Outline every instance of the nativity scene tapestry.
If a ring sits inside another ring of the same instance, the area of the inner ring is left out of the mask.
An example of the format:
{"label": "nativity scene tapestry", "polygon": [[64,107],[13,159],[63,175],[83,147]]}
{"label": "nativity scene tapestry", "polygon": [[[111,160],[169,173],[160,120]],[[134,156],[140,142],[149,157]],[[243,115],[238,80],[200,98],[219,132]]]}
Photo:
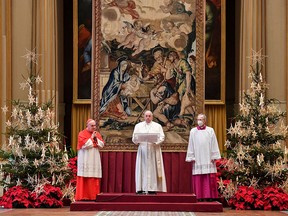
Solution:
{"label": "nativity scene tapestry", "polygon": [[126,151],[135,150],[137,146],[132,143],[131,138],[135,124],[143,120],[143,114],[147,109],[153,112],[154,120],[162,125],[165,132],[165,144],[161,147],[165,151],[182,151],[186,150],[190,130],[194,125],[196,111],[203,107],[204,95],[203,86],[205,82],[202,78],[204,66],[200,63],[204,58],[204,31],[200,24],[205,19],[203,11],[197,12],[196,8],[204,10],[199,0],[111,0],[94,1],[93,11],[95,31],[94,38],[94,58],[93,97],[94,115],[99,121],[99,129],[107,144],[105,149]]}

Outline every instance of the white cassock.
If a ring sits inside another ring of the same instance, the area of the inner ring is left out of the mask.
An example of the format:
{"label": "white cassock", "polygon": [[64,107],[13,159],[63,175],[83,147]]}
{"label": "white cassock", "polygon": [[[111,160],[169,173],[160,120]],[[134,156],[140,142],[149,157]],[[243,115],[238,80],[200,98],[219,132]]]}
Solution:
{"label": "white cassock", "polygon": [[[93,147],[93,143],[91,139],[88,139],[86,143],[82,146],[82,148],[78,150],[77,157],[78,157],[77,162],[77,176],[87,177],[91,177],[102,178],[102,173],[101,160],[99,150],[98,148]],[[99,139],[97,139],[99,148],[103,148],[104,146],[104,142]]]}
{"label": "white cassock", "polygon": [[134,130],[132,140],[135,144],[138,144],[135,134],[140,133],[159,133],[159,140],[155,143],[144,142],[140,142],[137,153],[136,164],[136,171],[135,175],[136,181],[136,191],[160,191],[165,192],[167,191],[166,186],[166,181],[163,162],[162,154],[160,144],[164,141],[165,137],[162,126],[157,123],[152,121],[149,123],[143,122],[136,124]]}
{"label": "white cassock", "polygon": [[187,162],[196,161],[193,163],[192,174],[195,175],[202,174],[217,173],[216,164],[211,162],[212,160],[216,160],[221,158],[221,157],[216,136],[213,128],[206,126],[207,127],[203,130],[198,130],[197,127],[191,129],[189,139],[188,149],[187,151],[186,160]]}

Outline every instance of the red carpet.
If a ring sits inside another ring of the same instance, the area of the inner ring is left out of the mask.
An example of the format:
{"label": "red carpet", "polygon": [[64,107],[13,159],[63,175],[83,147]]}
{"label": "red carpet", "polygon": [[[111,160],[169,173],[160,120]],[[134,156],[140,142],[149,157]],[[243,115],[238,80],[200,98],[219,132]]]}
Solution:
{"label": "red carpet", "polygon": [[132,193],[105,193],[97,195],[96,201],[79,201],[71,203],[70,207],[70,211],[174,211],[209,212],[222,212],[223,208],[222,204],[218,202],[197,202],[195,194],[183,194],[179,193],[175,194],[167,193],[159,193],[156,195],[139,195]]}

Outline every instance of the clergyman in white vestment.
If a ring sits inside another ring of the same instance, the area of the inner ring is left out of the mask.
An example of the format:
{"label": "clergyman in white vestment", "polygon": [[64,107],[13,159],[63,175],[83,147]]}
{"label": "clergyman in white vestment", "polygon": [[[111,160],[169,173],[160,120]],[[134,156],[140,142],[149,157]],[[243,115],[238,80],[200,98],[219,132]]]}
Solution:
{"label": "clergyman in white vestment", "polygon": [[206,126],[206,116],[203,114],[199,114],[197,118],[197,122],[198,126],[191,129],[190,133],[186,159],[187,162],[192,162],[192,187],[194,192],[199,200],[213,199],[218,198],[218,190],[216,176],[217,170],[215,161],[221,158],[220,151],[218,145],[217,139],[213,128]]}
{"label": "clergyman in white vestment", "polygon": [[[145,121],[136,124],[134,130],[132,140],[134,144],[139,144],[137,153],[136,164],[136,171],[135,175],[136,185],[136,193],[146,193],[155,194],[157,191],[162,192],[167,192],[166,185],[166,181],[163,162],[162,154],[160,144],[164,141],[165,137],[162,126],[160,124],[153,121],[153,115],[151,111],[147,110],[144,114]],[[145,141],[145,135],[147,135],[147,139]]]}

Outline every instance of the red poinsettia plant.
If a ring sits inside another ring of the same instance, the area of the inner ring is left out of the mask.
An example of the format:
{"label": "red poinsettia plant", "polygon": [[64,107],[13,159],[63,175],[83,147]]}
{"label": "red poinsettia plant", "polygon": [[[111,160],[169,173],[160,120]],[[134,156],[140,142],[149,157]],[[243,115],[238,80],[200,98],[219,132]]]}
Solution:
{"label": "red poinsettia plant", "polygon": [[52,186],[53,185],[46,184],[43,188],[32,192],[28,190],[28,189],[21,186],[15,186],[8,189],[1,198],[0,202],[0,206],[2,206],[5,208],[31,208],[36,207],[34,208],[44,207],[51,208],[62,207],[63,205],[61,198],[62,200],[62,193],[60,188]]}
{"label": "red poinsettia plant", "polygon": [[274,187],[270,186],[272,187],[266,187],[262,192],[262,197],[264,208],[264,210],[287,210],[288,208],[288,194],[284,192],[282,188]]}
{"label": "red poinsettia plant", "polygon": [[228,203],[233,209],[240,210],[249,210],[253,209],[254,210],[258,209],[262,209],[263,206],[262,195],[260,190],[253,187],[243,186],[239,186],[238,189],[234,195],[234,196],[229,199]]}
{"label": "red poinsettia plant", "polygon": [[34,207],[33,201],[30,198],[30,191],[26,188],[21,187],[23,186],[15,186],[8,189],[1,198],[0,202],[0,206],[4,207],[5,208],[24,208]]}
{"label": "red poinsettia plant", "polygon": [[216,179],[218,184],[218,188],[222,187],[220,184],[224,184],[222,186],[226,187],[231,181],[231,179],[229,179],[229,173],[227,166],[228,160],[226,158],[222,158],[218,160],[216,160],[216,169],[217,167]]}
{"label": "red poinsettia plant", "polygon": [[218,182],[220,177],[224,177],[227,171],[227,165],[226,165],[228,161],[226,158],[222,158],[218,160],[216,160],[215,164],[216,162],[217,173],[216,175]]}
{"label": "red poinsettia plant", "polygon": [[55,187],[49,184],[46,184],[43,188],[39,188],[39,190],[31,193],[31,197],[33,201],[36,208],[52,208],[63,207],[63,204],[61,200],[63,195],[61,190],[59,187]]}
{"label": "red poinsettia plant", "polygon": [[73,177],[70,181],[70,182],[72,186],[76,186],[77,174],[77,156],[71,158],[69,158],[69,162],[68,165],[72,172]]}
{"label": "red poinsettia plant", "polygon": [[230,198],[228,202],[230,206],[234,209],[239,210],[251,210],[249,209],[256,210],[287,210],[288,208],[288,194],[284,192],[282,188],[279,188],[275,186],[269,186],[262,190],[256,189],[254,187],[244,186],[239,186],[237,191],[234,195],[234,196]]}

